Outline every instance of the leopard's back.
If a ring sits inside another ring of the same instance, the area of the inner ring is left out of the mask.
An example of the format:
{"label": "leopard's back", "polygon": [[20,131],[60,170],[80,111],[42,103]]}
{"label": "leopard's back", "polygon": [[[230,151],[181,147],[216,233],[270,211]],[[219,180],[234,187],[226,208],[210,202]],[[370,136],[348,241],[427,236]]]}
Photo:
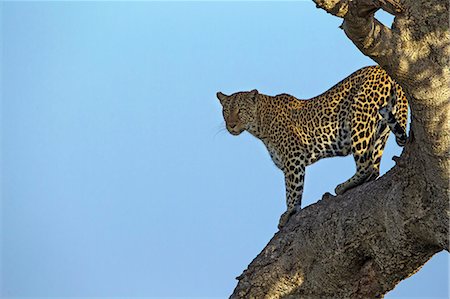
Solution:
{"label": "leopard's back", "polygon": [[[396,103],[392,103],[393,113],[404,131],[406,130],[407,110],[407,100],[400,86],[391,79],[384,70],[377,66],[363,68],[352,74],[322,94],[309,100],[298,101],[293,103],[291,112],[293,120],[304,145],[311,156],[306,164],[310,164],[322,158],[337,156],[343,156],[360,151],[362,149],[368,149],[375,139],[382,138],[381,133],[388,133],[382,123],[382,115],[378,112],[382,107],[386,107],[390,101],[392,86],[396,91]],[[377,129],[382,131],[377,135]]]}

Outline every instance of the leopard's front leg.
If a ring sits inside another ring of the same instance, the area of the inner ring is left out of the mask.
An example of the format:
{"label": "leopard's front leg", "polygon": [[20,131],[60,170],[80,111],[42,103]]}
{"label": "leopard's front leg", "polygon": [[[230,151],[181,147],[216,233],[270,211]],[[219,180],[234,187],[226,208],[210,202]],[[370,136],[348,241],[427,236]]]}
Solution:
{"label": "leopard's front leg", "polygon": [[301,202],[303,190],[304,181],[305,167],[304,162],[300,160],[295,160],[285,166],[284,172],[285,176],[286,196],[287,211],[281,215],[278,227],[280,229],[285,225],[293,214],[297,211],[301,209]]}

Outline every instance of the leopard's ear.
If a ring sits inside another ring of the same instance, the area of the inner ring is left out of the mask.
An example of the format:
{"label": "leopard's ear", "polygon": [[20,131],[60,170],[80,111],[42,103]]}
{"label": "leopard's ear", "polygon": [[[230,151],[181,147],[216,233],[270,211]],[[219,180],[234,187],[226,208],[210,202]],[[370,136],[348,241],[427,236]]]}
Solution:
{"label": "leopard's ear", "polygon": [[256,101],[256,98],[259,93],[257,89],[253,89],[253,90],[249,92],[249,97],[254,101]]}
{"label": "leopard's ear", "polygon": [[216,95],[219,100],[221,103],[227,99],[229,97],[221,92],[217,92]]}

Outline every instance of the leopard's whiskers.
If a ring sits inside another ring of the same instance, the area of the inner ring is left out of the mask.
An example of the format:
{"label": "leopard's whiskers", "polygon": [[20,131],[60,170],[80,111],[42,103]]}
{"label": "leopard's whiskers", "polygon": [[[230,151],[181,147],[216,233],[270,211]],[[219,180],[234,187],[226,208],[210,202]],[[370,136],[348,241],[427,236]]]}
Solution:
{"label": "leopard's whiskers", "polygon": [[216,132],[213,136],[213,139],[216,138],[216,137],[218,134],[223,132],[227,130],[226,129],[225,122],[221,122],[217,127],[217,131]]}

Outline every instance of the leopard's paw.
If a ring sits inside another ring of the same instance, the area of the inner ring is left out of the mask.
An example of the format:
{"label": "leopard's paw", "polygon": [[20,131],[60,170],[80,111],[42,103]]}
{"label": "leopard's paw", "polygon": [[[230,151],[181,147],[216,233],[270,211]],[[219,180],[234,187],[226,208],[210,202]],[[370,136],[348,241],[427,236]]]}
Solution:
{"label": "leopard's paw", "polygon": [[278,229],[280,229],[284,227],[289,220],[292,215],[295,214],[296,210],[297,209],[292,209],[294,210],[289,210],[283,213],[280,218],[278,226]]}
{"label": "leopard's paw", "polygon": [[335,188],[335,191],[336,195],[340,195],[344,193],[345,192],[347,188],[346,189],[346,184],[344,183],[340,184]]}

